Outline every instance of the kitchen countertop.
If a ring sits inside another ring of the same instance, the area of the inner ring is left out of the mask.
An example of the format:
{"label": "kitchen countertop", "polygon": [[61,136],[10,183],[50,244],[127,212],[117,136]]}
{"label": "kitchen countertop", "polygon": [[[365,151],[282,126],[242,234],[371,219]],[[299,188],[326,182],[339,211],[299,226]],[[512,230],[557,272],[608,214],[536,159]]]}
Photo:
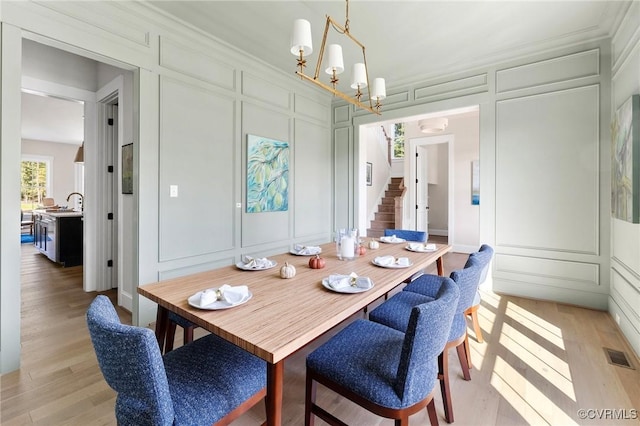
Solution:
{"label": "kitchen countertop", "polygon": [[38,209],[32,211],[37,214],[49,215],[53,217],[83,217],[83,211],[67,210],[54,210]]}

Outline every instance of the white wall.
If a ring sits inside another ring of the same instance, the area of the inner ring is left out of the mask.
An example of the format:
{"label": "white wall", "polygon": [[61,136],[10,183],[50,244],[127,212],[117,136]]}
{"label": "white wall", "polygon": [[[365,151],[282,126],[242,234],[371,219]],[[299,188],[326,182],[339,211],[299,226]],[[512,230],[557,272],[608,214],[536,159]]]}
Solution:
{"label": "white wall", "polygon": [[[640,355],[640,225],[627,222],[611,217],[611,286],[609,302],[609,309],[636,353]],[[637,30],[640,26],[640,3],[634,1],[614,37],[612,44],[613,89],[611,101],[612,105],[612,120],[616,110],[632,95],[640,93],[640,34]]]}
{"label": "white wall", "polygon": [[51,170],[51,193],[47,196],[54,198],[56,204],[61,205],[68,205],[66,199],[69,194],[75,190],[75,165],[74,160],[78,147],[70,144],[29,140],[23,138],[21,150],[22,154],[47,156],[52,157]]}

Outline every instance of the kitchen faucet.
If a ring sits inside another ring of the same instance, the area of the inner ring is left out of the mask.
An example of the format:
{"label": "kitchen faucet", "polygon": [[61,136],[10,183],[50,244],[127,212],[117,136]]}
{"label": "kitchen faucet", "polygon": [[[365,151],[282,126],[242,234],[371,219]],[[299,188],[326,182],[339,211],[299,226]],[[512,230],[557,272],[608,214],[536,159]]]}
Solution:
{"label": "kitchen faucet", "polygon": [[81,193],[77,192],[73,192],[69,194],[66,200],[68,202],[73,194],[78,195],[80,198],[80,203],[81,209],[83,212],[84,206],[83,200],[83,196]]}

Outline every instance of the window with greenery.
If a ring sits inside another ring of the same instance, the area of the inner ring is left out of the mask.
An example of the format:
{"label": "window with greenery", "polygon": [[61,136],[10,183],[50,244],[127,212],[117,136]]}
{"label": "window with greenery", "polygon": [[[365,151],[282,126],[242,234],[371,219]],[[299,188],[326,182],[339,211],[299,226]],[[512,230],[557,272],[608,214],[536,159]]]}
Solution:
{"label": "window with greenery", "polygon": [[393,148],[393,158],[397,159],[404,158],[405,140],[405,123],[394,123]]}
{"label": "window with greenery", "polygon": [[28,210],[36,208],[42,204],[42,199],[47,196],[49,190],[48,186],[49,178],[50,165],[49,161],[30,159],[21,161],[21,209]]}

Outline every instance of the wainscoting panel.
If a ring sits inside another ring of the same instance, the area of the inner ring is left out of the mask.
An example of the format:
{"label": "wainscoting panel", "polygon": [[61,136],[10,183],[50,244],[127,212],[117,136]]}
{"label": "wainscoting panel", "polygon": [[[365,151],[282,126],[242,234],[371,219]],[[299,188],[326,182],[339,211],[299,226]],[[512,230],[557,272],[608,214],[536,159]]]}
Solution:
{"label": "wainscoting panel", "polygon": [[235,85],[235,68],[222,62],[206,53],[206,48],[194,45],[188,46],[177,42],[165,36],[160,36],[160,65],[166,68],[188,75],[205,82],[211,83],[226,89],[233,90]]}
{"label": "wainscoting panel", "polygon": [[414,94],[416,100],[429,101],[438,99],[484,92],[488,91],[488,75],[484,73],[468,77],[449,81],[420,88],[415,89]]}
{"label": "wainscoting panel", "polygon": [[317,101],[317,100],[298,94],[294,94],[295,99],[294,104],[294,111],[307,117],[308,117],[314,121],[329,124],[329,115],[331,112],[330,101],[324,104]]}
{"label": "wainscoting panel", "polygon": [[[241,171],[242,214],[241,245],[243,249],[269,243],[276,243],[290,238],[290,224],[293,217],[294,203],[292,188],[289,186],[289,209],[285,211],[253,213],[246,213],[246,172],[247,150],[247,134],[260,136],[289,143],[290,150],[289,165],[293,166],[292,148],[293,142],[290,138],[290,119],[287,113],[280,113],[271,109],[249,103],[242,102],[242,133],[241,144],[242,150]],[[295,176],[289,170],[289,181],[290,185]],[[304,166],[296,164],[295,167],[304,170]]]}
{"label": "wainscoting panel", "polygon": [[521,89],[535,87],[560,82],[564,82],[579,78],[595,76],[599,75],[600,53],[598,48],[565,56],[496,71],[496,92],[501,93]]}
{"label": "wainscoting panel", "polygon": [[587,86],[567,90],[497,102],[496,113],[496,245],[511,247],[595,255],[599,254],[599,192],[600,188],[599,127],[599,86]]}
{"label": "wainscoting panel", "polygon": [[242,93],[247,96],[263,101],[274,106],[286,109],[290,107],[289,103],[290,101],[289,92],[286,88],[275,85],[271,82],[262,78],[243,71],[242,74]]}
{"label": "wainscoting panel", "polygon": [[350,201],[353,193],[352,184],[353,180],[352,159],[353,143],[351,139],[351,128],[334,129],[334,183],[335,205],[334,207],[335,215],[334,223],[336,228],[343,228],[353,226],[349,218],[353,218],[353,205]]}
{"label": "wainscoting panel", "polygon": [[332,162],[332,153],[329,129],[297,118],[295,124],[295,140],[294,155],[295,177],[294,198],[295,202],[294,235],[295,239],[331,232],[328,226],[331,222],[333,209],[331,187],[331,168],[326,166]]}
{"label": "wainscoting panel", "polygon": [[[159,231],[160,236],[159,249],[160,262],[226,250],[233,248],[235,199],[231,190],[234,186],[234,166],[235,104],[234,100],[183,82],[161,76],[160,89]],[[170,197],[170,185],[178,186],[178,197]]]}
{"label": "wainscoting panel", "polygon": [[334,124],[343,124],[348,123],[350,119],[350,116],[349,111],[350,113],[349,105],[345,105],[341,106],[335,107],[334,112]]}

